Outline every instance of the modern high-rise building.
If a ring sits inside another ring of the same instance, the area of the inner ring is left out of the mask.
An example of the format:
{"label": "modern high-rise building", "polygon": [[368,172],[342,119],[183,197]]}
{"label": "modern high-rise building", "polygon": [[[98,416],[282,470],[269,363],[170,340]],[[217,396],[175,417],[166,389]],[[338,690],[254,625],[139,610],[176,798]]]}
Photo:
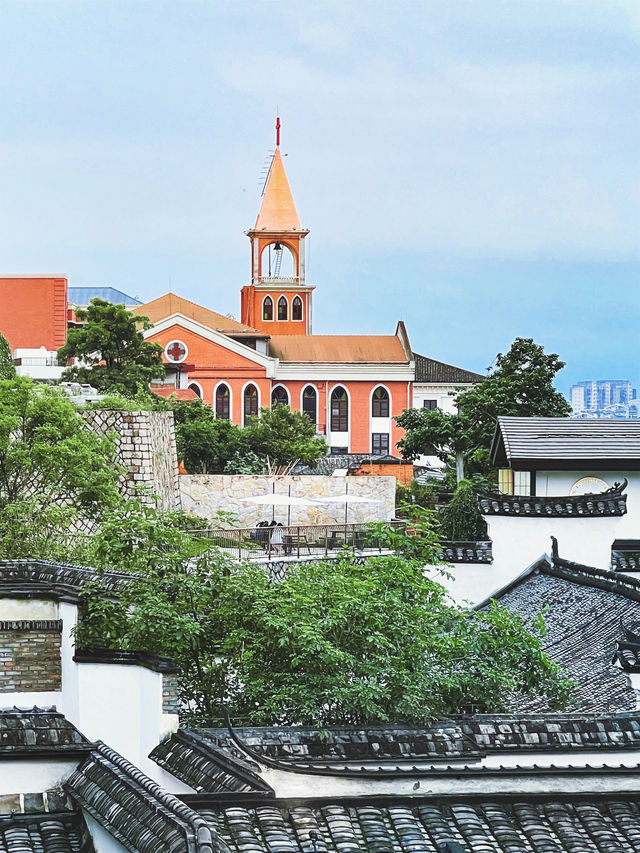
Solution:
{"label": "modern high-rise building", "polygon": [[629,380],[591,380],[578,382],[570,388],[570,401],[574,415],[598,417],[637,417],[637,408],[634,404],[637,398],[637,392]]}

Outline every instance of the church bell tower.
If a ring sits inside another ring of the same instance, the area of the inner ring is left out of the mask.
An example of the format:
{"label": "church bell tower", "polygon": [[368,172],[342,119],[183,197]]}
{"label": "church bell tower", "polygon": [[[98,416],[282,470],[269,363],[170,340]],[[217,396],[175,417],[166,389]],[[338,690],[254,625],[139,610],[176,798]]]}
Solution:
{"label": "church bell tower", "polygon": [[305,238],[310,231],[302,229],[285,171],[280,148],[280,118],[276,119],[276,145],[263,191],[261,205],[254,227],[246,232],[251,244],[251,284],[241,288],[241,318],[243,323],[268,335],[305,335],[311,333],[312,286],[305,283]]}

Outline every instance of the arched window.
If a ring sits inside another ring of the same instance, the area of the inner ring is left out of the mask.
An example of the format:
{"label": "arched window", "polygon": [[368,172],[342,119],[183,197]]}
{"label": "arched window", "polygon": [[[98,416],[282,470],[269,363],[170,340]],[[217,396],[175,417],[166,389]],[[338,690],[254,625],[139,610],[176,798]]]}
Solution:
{"label": "arched window", "polygon": [[272,409],[279,405],[289,405],[289,396],[287,390],[282,386],[277,386],[272,390],[271,399],[271,403]]}
{"label": "arched window", "polygon": [[273,302],[270,296],[266,296],[263,301],[263,320],[268,321],[273,321]]}
{"label": "arched window", "polygon": [[387,391],[384,387],[379,387],[374,390],[372,397],[372,409],[371,414],[373,418],[382,417],[389,417],[389,395]]}
{"label": "arched window", "polygon": [[200,398],[202,397],[202,393],[199,385],[192,383],[187,387],[191,390]]}
{"label": "arched window", "polygon": [[288,318],[288,304],[287,300],[283,295],[278,299],[277,308],[277,317],[278,321],[286,321]]}
{"label": "arched window", "polygon": [[308,386],[303,390],[302,409],[303,413],[308,416],[311,422],[315,425],[317,418],[317,394],[315,388]]}
{"label": "arched window", "polygon": [[349,407],[347,391],[343,388],[339,387],[334,389],[331,395],[331,409],[330,428],[332,432],[348,432],[348,421]]}
{"label": "arched window", "polygon": [[216,389],[215,400],[215,406],[216,418],[230,420],[230,392],[228,386],[224,384],[219,384]]}
{"label": "arched window", "polygon": [[247,424],[249,417],[258,415],[258,393],[257,388],[251,384],[246,386],[244,393],[244,425]]}
{"label": "arched window", "polygon": [[303,306],[301,298],[299,296],[295,296],[292,303],[292,321],[301,321],[303,318]]}

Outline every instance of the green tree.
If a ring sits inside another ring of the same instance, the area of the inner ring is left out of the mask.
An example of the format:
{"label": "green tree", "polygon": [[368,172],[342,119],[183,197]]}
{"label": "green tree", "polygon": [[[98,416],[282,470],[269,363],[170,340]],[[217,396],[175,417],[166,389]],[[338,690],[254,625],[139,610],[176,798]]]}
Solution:
{"label": "green tree", "polygon": [[16,374],[16,372],[10,347],[6,338],[0,333],[0,380],[5,379],[12,379]]}
{"label": "green tree", "polygon": [[259,417],[251,418],[243,433],[247,448],[263,459],[267,457],[273,468],[282,469],[295,462],[311,466],[326,454],[328,448],[324,438],[316,434],[314,425],[304,413],[292,411],[285,405],[278,405],[271,409],[263,408]]}
{"label": "green tree", "polygon": [[479,510],[477,491],[469,480],[463,479],[458,484],[450,502],[440,512],[441,523],[440,532],[444,539],[455,541],[476,541],[485,539],[487,534],[486,525]]}
{"label": "green tree", "polygon": [[91,384],[101,392],[118,393],[128,396],[135,395],[140,388],[147,388],[152,379],[163,377],[162,347],[145,340],[141,330],[151,328],[148,318],[134,315],[122,305],[116,305],[95,297],[86,309],[78,309],[76,315],[84,324],[68,331],[66,344],[58,350],[58,359],[62,364],[73,358],[81,359],[85,366],[73,366],[64,371],[63,379]]}
{"label": "green tree", "polygon": [[247,447],[243,437],[243,430],[226,419],[216,418],[211,408],[204,405],[201,400],[191,402],[177,401],[173,403],[173,409],[176,428],[176,442],[178,455],[189,473],[219,474],[224,472],[228,463],[238,455],[242,456]]}
{"label": "green tree", "polygon": [[[372,724],[381,721],[422,722],[435,716],[468,711],[509,710],[522,695],[545,696],[553,708],[564,705],[572,686],[542,650],[542,622],[525,625],[518,616],[496,605],[482,614],[451,606],[444,588],[424,575],[424,554],[437,546],[432,538],[422,547],[395,541],[402,553],[356,565],[350,553],[329,565],[307,562],[294,564],[283,581],[273,581],[263,567],[235,562],[229,555],[184,530],[181,520],[147,509],[124,520],[116,516],[93,557],[102,568],[136,567],[137,574],[117,602],[95,585],[87,591],[85,613],[76,638],[80,647],[104,646],[145,649],[173,657],[179,665],[181,697],[195,709],[194,716],[199,723],[216,723],[221,702],[229,703],[232,713],[250,723]],[[426,513],[418,527],[429,524]]]}
{"label": "green tree", "polygon": [[53,509],[67,503],[78,513],[96,519],[106,507],[115,505],[120,499],[117,486],[120,470],[114,463],[115,443],[112,437],[100,436],[90,431],[66,395],[57,389],[33,383],[30,379],[17,377],[12,380],[0,380],[0,542],[4,541],[5,555],[12,538],[18,537],[18,530],[34,525],[33,536],[51,537],[61,520],[60,511]]}
{"label": "green tree", "polygon": [[567,400],[553,386],[554,377],[564,365],[557,355],[545,353],[543,347],[528,338],[516,338],[507,354],[498,354],[493,371],[487,378],[457,396],[458,414],[450,414],[437,410],[408,409],[395,420],[407,433],[398,444],[405,458],[414,459],[422,454],[435,455],[444,462],[455,465],[457,480],[462,480],[466,472],[487,475],[490,471],[490,447],[498,416],[528,416],[565,417],[571,412]]}

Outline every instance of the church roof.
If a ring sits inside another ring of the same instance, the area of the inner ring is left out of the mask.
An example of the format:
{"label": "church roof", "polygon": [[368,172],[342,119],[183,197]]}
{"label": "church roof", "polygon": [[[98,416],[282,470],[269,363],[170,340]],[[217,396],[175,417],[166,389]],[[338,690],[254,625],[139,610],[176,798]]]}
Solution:
{"label": "church roof", "polygon": [[274,153],[262,198],[261,206],[253,230],[258,231],[278,232],[289,231],[302,231],[302,229],[282,160],[279,146]]}
{"label": "church roof", "polygon": [[400,338],[395,335],[275,335],[270,338],[270,355],[279,358],[281,362],[342,363],[409,363]]}
{"label": "church roof", "polygon": [[427,383],[462,384],[475,383],[485,380],[486,376],[426,357],[417,353],[413,353],[416,369],[415,381]]}
{"label": "church roof", "polygon": [[196,303],[172,293],[168,293],[149,302],[132,309],[132,313],[143,316],[147,316],[153,325],[174,314],[179,314],[192,319],[211,329],[232,337],[269,337],[254,329],[231,318],[206,308]]}

